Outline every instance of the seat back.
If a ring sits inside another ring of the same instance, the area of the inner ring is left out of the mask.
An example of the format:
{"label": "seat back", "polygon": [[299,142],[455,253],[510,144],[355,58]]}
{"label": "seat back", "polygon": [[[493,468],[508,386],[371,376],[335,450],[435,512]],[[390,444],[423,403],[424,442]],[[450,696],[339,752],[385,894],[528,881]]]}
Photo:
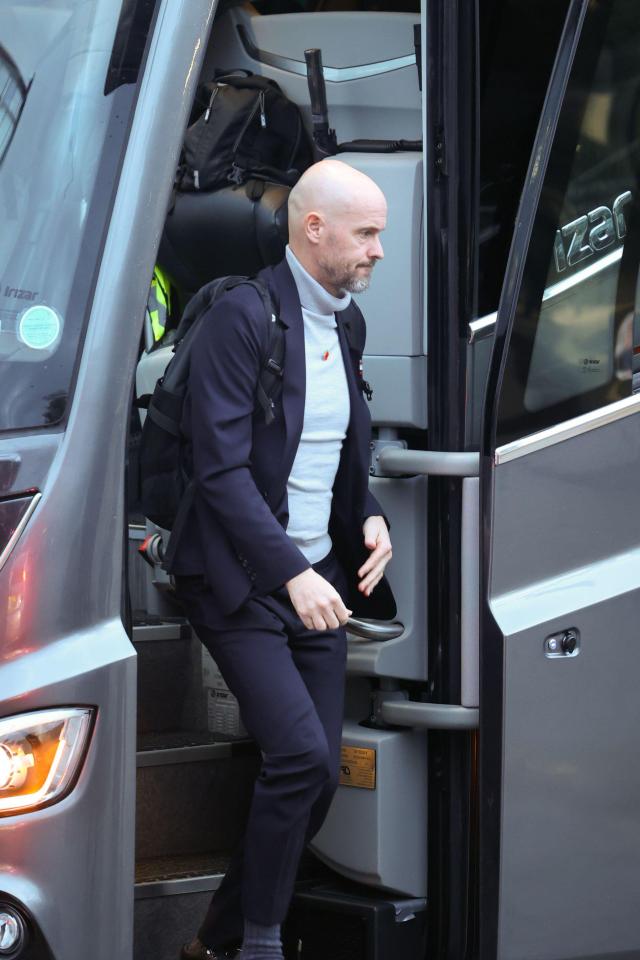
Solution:
{"label": "seat back", "polygon": [[174,206],[167,218],[157,258],[179,289],[183,305],[202,286],[213,279],[228,275],[253,275],[265,266],[275,264],[283,257],[287,239],[287,203],[289,188],[280,184],[251,182],[242,186],[233,186],[212,192],[176,193]]}

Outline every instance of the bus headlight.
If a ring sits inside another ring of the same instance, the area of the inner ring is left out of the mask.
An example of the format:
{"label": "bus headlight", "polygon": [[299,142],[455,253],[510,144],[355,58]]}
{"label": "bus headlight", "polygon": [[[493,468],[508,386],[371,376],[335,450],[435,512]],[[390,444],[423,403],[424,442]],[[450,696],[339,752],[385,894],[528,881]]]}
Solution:
{"label": "bus headlight", "polygon": [[0,816],[36,809],[61,799],[75,782],[86,751],[94,712],[92,708],[56,708],[0,719]]}
{"label": "bus headlight", "polygon": [[15,957],[22,954],[22,948],[26,945],[28,938],[27,929],[23,917],[13,906],[0,903],[0,957]]}

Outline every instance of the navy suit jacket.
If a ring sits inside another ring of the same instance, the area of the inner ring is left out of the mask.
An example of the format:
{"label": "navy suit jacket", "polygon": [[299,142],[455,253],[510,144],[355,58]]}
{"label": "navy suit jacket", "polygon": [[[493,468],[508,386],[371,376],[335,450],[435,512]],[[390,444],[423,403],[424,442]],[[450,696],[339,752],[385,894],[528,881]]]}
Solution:
{"label": "navy suit jacket", "polygon": [[[275,421],[268,426],[256,400],[256,387],[267,348],[268,327],[262,302],[254,288],[243,284],[218,299],[203,319],[193,345],[188,389],[182,427],[187,440],[186,460],[195,482],[195,499],[175,547],[169,569],[174,574],[203,574],[223,617],[239,609],[250,595],[266,595],[309,567],[309,563],[286,533],[288,518],[287,484],[302,432],[305,397],[305,354],[302,312],[293,275],[285,261],[264,270],[257,276],[268,286],[285,332],[285,352],[281,394],[275,398]],[[364,546],[363,519],[383,512],[368,488],[371,417],[362,392],[359,368],[365,336],[364,320],[355,303],[336,315],[349,390],[351,414],[334,485],[329,531],[336,554],[350,582],[348,604],[358,615],[390,620],[396,613],[395,603],[386,580],[381,581],[368,599],[357,591],[357,570],[370,553]],[[353,325],[348,340],[344,328]]]}

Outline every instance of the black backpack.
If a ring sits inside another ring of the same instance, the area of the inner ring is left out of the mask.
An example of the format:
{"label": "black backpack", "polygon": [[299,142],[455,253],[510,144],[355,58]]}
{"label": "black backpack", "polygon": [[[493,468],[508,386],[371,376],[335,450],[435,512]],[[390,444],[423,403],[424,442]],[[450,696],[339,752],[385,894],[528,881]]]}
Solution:
{"label": "black backpack", "polygon": [[198,88],[190,125],[186,132],[180,165],[176,177],[176,188],[180,191],[212,191],[233,183],[241,184],[250,179],[264,179],[292,186],[313,160],[311,143],[304,127],[298,107],[284,95],[275,81],[251,74],[245,75],[225,74]]}
{"label": "black backpack", "polygon": [[163,376],[156,384],[153,394],[137,399],[138,406],[147,409],[140,442],[139,457],[140,495],[143,514],[160,527],[178,532],[193,498],[193,485],[186,473],[183,455],[184,437],[180,429],[189,376],[191,348],[206,312],[221,295],[241,284],[249,284],[257,291],[264,305],[266,322],[269,326],[267,349],[256,391],[257,408],[263,412],[267,425],[274,421],[274,398],[284,370],[284,332],[267,287],[257,280],[236,276],[215,279],[200,289],[187,305],[175,337],[174,354]]}

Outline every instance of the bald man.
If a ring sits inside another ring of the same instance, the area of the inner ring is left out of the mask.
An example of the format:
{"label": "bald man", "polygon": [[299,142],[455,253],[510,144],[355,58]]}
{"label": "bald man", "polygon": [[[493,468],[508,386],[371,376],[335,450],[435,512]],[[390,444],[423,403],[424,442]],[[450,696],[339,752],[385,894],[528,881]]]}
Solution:
{"label": "bald man", "polygon": [[201,327],[193,350],[184,424],[190,470],[195,480],[195,501],[171,562],[177,590],[196,633],[209,650],[239,703],[244,723],[262,751],[262,765],[255,787],[245,834],[194,941],[182,948],[182,960],[217,960],[233,957],[242,942],[241,960],[283,960],[280,928],[287,912],[302,850],[321,826],[338,783],[346,656],[345,624],[351,614],[385,619],[395,616],[395,604],[383,574],[392,552],[389,533],[379,505],[368,490],[370,419],[363,393],[362,358],[365,336],[364,320],[351,295],[366,290],[376,263],[384,256],[380,238],[386,222],[386,199],[372,180],[340,161],[326,159],[310,168],[291,191],[289,201],[289,242],[283,262],[257,275],[269,290],[284,331],[285,352],[281,394],[275,399],[275,421],[268,425],[257,411],[256,393],[269,333],[264,304],[254,288],[244,283],[217,300]]}

